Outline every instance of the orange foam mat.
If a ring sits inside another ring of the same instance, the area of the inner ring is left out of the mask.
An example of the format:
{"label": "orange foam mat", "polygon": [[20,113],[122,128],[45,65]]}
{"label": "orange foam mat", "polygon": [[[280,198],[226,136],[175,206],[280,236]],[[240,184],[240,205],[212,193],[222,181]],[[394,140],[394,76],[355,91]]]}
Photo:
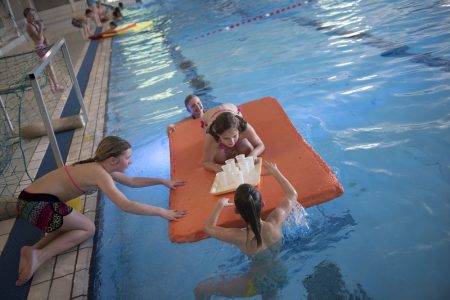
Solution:
{"label": "orange foam mat", "polygon": [[[244,117],[254,128],[265,144],[267,150],[261,155],[263,159],[276,163],[278,167],[294,186],[298,193],[300,203],[305,207],[310,207],[335,198],[343,194],[343,189],[335,176],[328,166],[303,138],[297,131],[276,99],[269,96],[243,104],[239,106]],[[210,194],[210,189],[215,177],[214,173],[203,169],[201,162],[203,147],[204,133],[198,120],[189,120],[176,125],[175,130],[170,136],[171,179],[187,179],[187,184],[170,192],[170,209],[188,209],[188,215],[176,222],[169,222],[169,234],[172,242],[193,242],[208,237],[204,232],[204,225],[212,212],[217,200],[224,196],[233,200],[234,193],[217,196]],[[266,217],[278,204],[283,194],[282,190],[272,176],[262,176],[259,187],[264,203],[262,218]],[[227,227],[243,226],[244,224],[234,210],[234,206],[224,208],[217,224]]]}

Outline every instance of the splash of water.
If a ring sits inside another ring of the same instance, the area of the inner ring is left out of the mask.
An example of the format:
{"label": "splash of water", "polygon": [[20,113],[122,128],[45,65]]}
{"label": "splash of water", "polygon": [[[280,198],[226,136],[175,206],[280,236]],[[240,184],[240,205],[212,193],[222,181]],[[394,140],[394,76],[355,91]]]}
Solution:
{"label": "splash of water", "polygon": [[308,214],[302,205],[298,202],[296,202],[293,207],[291,211],[283,225],[283,237],[285,241],[289,241],[296,240],[303,237],[307,235],[310,230],[310,227],[307,218]]}

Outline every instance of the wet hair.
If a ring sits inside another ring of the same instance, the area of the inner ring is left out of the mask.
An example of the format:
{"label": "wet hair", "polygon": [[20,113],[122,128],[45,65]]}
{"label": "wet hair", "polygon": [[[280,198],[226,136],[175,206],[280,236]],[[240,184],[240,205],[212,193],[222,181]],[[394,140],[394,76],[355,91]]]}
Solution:
{"label": "wet hair", "polygon": [[219,135],[232,128],[236,128],[240,133],[246,130],[247,126],[247,122],[241,117],[230,112],[223,112],[212,122],[208,128],[207,133],[212,135],[217,142],[218,142],[220,138]]}
{"label": "wet hair", "polygon": [[24,17],[26,18],[29,13],[34,10],[35,9],[33,9],[29,7],[28,7],[24,9],[23,12]]}
{"label": "wet hair", "polygon": [[87,15],[93,12],[92,11],[91,9],[86,9],[85,11],[85,15]]}
{"label": "wet hair", "polygon": [[109,24],[112,29],[115,29],[117,26],[117,24],[113,21],[112,20]]}
{"label": "wet hair", "polygon": [[253,186],[245,183],[240,185],[237,189],[235,193],[234,199],[236,211],[240,214],[248,226],[249,225],[255,236],[254,238],[256,241],[258,249],[262,245],[261,230],[261,223],[260,219],[261,209],[263,205],[259,191]]}
{"label": "wet hair", "polygon": [[111,157],[118,157],[124,153],[127,150],[131,148],[131,146],[129,142],[117,136],[108,136],[104,138],[101,141],[98,146],[94,157],[84,160],[80,161],[74,164],[81,164],[93,162],[101,162]]}
{"label": "wet hair", "polygon": [[194,98],[198,96],[194,95],[190,94],[192,95],[189,95],[185,98],[184,103],[185,103],[185,107],[189,110],[188,108],[189,102]]}
{"label": "wet hair", "polygon": [[119,1],[118,6],[120,9],[123,9],[123,4],[124,3],[120,2]]}

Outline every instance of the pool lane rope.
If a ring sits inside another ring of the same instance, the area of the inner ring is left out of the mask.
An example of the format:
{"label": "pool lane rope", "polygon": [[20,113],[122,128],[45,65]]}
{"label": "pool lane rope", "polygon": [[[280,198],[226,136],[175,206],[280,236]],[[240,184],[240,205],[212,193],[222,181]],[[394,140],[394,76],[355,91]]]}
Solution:
{"label": "pool lane rope", "polygon": [[226,26],[226,27],[211,31],[201,35],[195,37],[189,40],[192,40],[190,41],[208,37],[217,33],[224,32],[235,29],[240,28],[240,27],[245,25],[249,25],[255,22],[263,20],[276,15],[290,11],[290,10],[298,8],[303,5],[308,3],[308,1],[303,1],[305,2],[299,2],[270,12],[249,18],[240,22]]}

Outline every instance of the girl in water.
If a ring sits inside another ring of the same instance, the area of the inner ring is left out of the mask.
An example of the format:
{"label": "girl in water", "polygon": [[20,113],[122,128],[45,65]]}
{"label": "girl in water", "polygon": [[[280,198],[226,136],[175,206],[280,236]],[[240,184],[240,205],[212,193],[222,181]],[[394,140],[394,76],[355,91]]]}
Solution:
{"label": "girl in water", "polygon": [[287,273],[285,267],[278,258],[282,239],[282,224],[287,218],[297,200],[297,193],[295,189],[273,163],[264,162],[265,170],[274,177],[284,192],[283,198],[276,209],[271,212],[265,220],[261,220],[261,210],[263,203],[259,191],[250,184],[241,184],[235,192],[234,203],[236,212],[240,214],[246,225],[244,229],[238,228],[227,228],[216,225],[223,207],[230,205],[225,197],[219,200],[212,214],[205,225],[205,232],[210,236],[236,246],[244,253],[250,257],[251,263],[248,274],[233,279],[211,278],[203,281],[195,288],[196,299],[209,299],[213,295],[229,297],[249,297],[260,294],[266,299],[276,298],[278,291],[287,284]]}

